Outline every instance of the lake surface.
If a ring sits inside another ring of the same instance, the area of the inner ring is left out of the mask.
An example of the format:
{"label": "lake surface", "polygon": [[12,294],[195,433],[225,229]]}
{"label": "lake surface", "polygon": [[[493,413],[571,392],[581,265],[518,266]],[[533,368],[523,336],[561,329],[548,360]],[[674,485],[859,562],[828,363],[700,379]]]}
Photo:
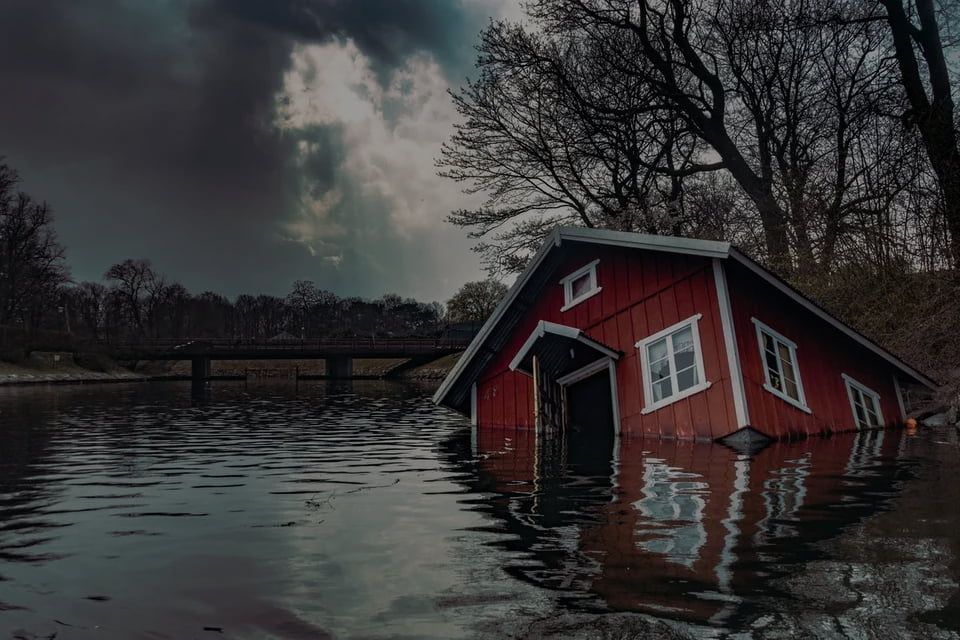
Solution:
{"label": "lake surface", "polygon": [[428,388],[371,382],[336,385],[321,382],[298,387],[217,384],[201,399],[180,383],[0,389],[0,638],[228,638],[663,637],[665,623],[677,637],[956,637],[960,624],[960,446],[955,429],[925,430],[913,438],[896,429],[773,445],[751,456],[718,445],[622,439],[611,453],[556,441],[538,446],[528,432],[502,431],[472,435],[466,420],[430,403]]}

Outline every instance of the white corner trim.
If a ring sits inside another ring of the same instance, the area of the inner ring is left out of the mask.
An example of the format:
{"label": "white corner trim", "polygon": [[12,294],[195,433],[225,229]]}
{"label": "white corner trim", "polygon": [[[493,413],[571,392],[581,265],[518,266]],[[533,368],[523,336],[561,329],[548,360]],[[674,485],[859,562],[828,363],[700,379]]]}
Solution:
{"label": "white corner trim", "polygon": [[749,425],[749,415],[742,370],[732,313],[732,309],[726,275],[721,258],[714,258],[712,262],[726,354],[731,380],[732,396],[738,428],[742,428]]}
{"label": "white corner trim", "polygon": [[[607,358],[607,364],[609,369],[611,396],[613,412],[615,438],[619,438],[621,434],[620,414],[619,405],[617,380],[616,371],[616,362],[611,358]],[[615,443],[615,455],[618,448],[618,443]]]}
{"label": "white corner trim", "polygon": [[894,387],[900,413],[901,420],[905,422],[907,419],[907,414],[901,386],[897,376],[893,374]]}
{"label": "white corner trim", "polygon": [[712,382],[706,381],[693,386],[679,393],[670,396],[664,399],[646,406],[640,411],[641,415],[645,415],[651,413],[685,398],[707,390],[712,386]]}
{"label": "white corner trim", "polygon": [[477,383],[475,382],[471,385],[470,408],[470,420],[471,452],[474,457],[478,455],[478,429],[479,421],[478,416],[477,393]]}
{"label": "white corner trim", "polygon": [[471,395],[470,399],[471,403],[470,408],[470,419],[473,426],[478,426],[478,409],[477,388],[477,384],[474,382],[471,386]]}

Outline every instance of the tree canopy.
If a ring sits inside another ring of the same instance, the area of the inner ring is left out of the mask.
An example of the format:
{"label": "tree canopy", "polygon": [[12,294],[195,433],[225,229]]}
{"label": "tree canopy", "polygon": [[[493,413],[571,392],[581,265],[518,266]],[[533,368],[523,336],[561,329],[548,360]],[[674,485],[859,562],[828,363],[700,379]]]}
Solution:
{"label": "tree canopy", "polygon": [[[528,5],[528,23],[493,22],[482,34],[478,60],[479,76],[452,95],[462,120],[438,160],[441,173],[464,183],[465,190],[486,195],[482,207],[452,212],[450,220],[468,229],[491,272],[517,271],[553,225],[564,224],[733,240],[783,274],[819,274],[867,254],[879,265],[911,253],[924,268],[946,265],[960,254],[960,235],[953,230],[959,215],[917,122],[897,61],[902,48],[888,22],[898,0],[870,3],[830,0],[536,0]],[[940,130],[957,131],[952,109],[945,106],[952,91],[931,0],[917,0],[922,27],[908,26],[910,52],[923,51],[931,72],[919,84],[940,89]]]}
{"label": "tree canopy", "polygon": [[447,303],[447,318],[450,323],[482,323],[491,315],[507,291],[507,287],[497,280],[487,279],[487,280],[465,283],[461,288]]}

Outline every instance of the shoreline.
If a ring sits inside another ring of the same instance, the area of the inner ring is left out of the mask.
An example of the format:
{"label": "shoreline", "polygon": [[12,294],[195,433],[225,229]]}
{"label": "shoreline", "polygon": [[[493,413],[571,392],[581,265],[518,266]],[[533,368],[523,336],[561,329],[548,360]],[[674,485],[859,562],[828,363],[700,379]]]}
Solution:
{"label": "shoreline", "polygon": [[51,385],[92,384],[106,384],[130,382],[145,382],[154,381],[153,377],[132,373],[105,373],[91,371],[87,373],[52,374],[41,372],[34,374],[18,374],[0,375],[0,387],[13,387]]}
{"label": "shoreline", "polygon": [[[142,382],[180,382],[192,380],[190,374],[174,373],[147,373],[125,370],[117,370],[106,372],[88,370],[75,366],[69,366],[67,371],[59,372],[13,365],[7,365],[7,372],[0,368],[0,387],[20,387],[50,385],[70,385],[109,384]],[[388,372],[360,372],[348,378],[334,378],[321,373],[303,373],[298,376],[264,375],[260,372],[247,374],[227,373],[211,375],[207,380],[212,382],[241,381],[251,380],[268,381],[287,380],[291,382],[297,381],[338,380],[383,380],[421,382],[440,382],[452,368],[452,362],[447,366],[437,366],[435,362],[421,367],[417,367],[392,376]]]}

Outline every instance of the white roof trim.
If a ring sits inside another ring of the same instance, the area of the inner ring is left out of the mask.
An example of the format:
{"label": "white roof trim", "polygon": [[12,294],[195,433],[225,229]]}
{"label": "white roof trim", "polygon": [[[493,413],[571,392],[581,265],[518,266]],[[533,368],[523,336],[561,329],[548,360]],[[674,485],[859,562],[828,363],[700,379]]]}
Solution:
{"label": "white roof trim", "polygon": [[619,359],[619,353],[594,340],[578,329],[571,327],[541,320],[512,360],[509,366],[511,371],[515,371],[526,356],[529,351],[537,341],[548,333],[575,340],[592,347],[604,355],[614,359]]}
{"label": "white roof trim", "polygon": [[579,227],[561,227],[553,230],[526,268],[517,279],[433,396],[434,403],[441,403],[495,327],[552,248],[560,246],[563,240],[619,246],[678,254],[685,254],[724,259],[733,258],[761,277],[790,298],[843,333],[913,378],[932,388],[938,387],[933,380],[917,371],[832,316],[727,242],[683,238]]}
{"label": "white roof trim", "polygon": [[726,258],[729,254],[731,246],[729,242],[704,240],[666,236],[659,236],[639,233],[580,227],[566,227],[559,230],[562,239],[600,244],[611,245],[709,257]]}
{"label": "white roof trim", "polygon": [[552,232],[527,266],[514,283],[491,315],[483,325],[464,353],[433,395],[433,403],[440,404],[491,332],[505,312],[517,297],[519,293],[553,247],[560,245],[560,229],[556,228]]}

